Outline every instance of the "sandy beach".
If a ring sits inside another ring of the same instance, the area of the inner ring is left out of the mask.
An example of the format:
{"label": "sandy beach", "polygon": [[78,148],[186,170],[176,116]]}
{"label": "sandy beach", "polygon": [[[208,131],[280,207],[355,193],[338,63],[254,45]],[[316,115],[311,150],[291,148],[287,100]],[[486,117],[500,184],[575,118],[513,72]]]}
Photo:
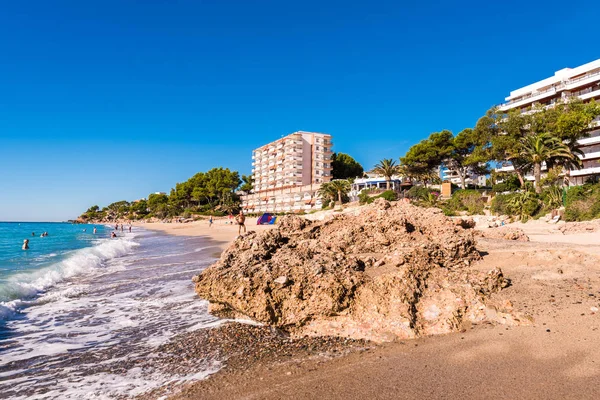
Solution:
{"label": "sandy beach", "polygon": [[[133,225],[151,230],[160,231],[170,235],[183,236],[202,236],[214,241],[222,251],[238,236],[238,226],[235,221],[225,218],[215,218],[212,226],[209,226],[208,218],[202,220],[186,223],[153,223],[137,222]],[[245,224],[247,231],[255,231],[259,232],[273,228],[275,225],[257,225],[257,217],[248,217]]]}
{"label": "sandy beach", "polygon": [[[337,343],[333,351],[306,352],[290,350],[272,357],[252,357],[239,360],[234,356],[225,368],[208,379],[187,386],[175,399],[273,399],[286,398],[309,399],[316,398],[349,399],[371,398],[384,399],[412,398],[561,399],[567,398],[584,399],[596,398],[600,388],[600,349],[597,345],[600,337],[600,232],[564,234],[554,225],[536,221],[527,224],[514,224],[530,236],[531,242],[519,242],[479,238],[477,246],[484,258],[473,267],[482,270],[500,266],[512,284],[496,295],[520,312],[532,316],[531,325],[514,327],[486,324],[472,327],[461,332],[362,348],[352,345],[347,352],[342,352]],[[222,248],[237,236],[237,227],[225,224],[223,219],[209,229],[206,221],[184,224],[144,224],[144,228],[160,230],[170,234],[206,236],[220,242]],[[248,228],[264,230],[272,226],[255,226],[255,220],[248,220]]]}

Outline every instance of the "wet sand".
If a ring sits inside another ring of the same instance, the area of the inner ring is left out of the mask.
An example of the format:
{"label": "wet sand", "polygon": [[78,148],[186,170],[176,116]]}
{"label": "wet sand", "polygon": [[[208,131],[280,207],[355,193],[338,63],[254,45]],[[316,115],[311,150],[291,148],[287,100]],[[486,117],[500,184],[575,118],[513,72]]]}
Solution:
{"label": "wet sand", "polygon": [[473,266],[484,270],[500,266],[513,284],[497,295],[501,300],[512,302],[515,311],[527,313],[534,319],[532,325],[513,327],[485,325],[475,326],[463,332],[371,347],[367,350],[353,351],[338,358],[323,349],[323,357],[292,350],[284,357],[275,357],[256,362],[233,363],[208,379],[187,386],[175,399],[313,399],[317,398],[338,399],[469,398],[484,399],[596,399],[600,390],[600,275],[600,232],[565,235],[549,224],[534,223],[518,226],[531,235],[531,242],[515,242],[499,240],[480,239],[477,245],[484,259]]}

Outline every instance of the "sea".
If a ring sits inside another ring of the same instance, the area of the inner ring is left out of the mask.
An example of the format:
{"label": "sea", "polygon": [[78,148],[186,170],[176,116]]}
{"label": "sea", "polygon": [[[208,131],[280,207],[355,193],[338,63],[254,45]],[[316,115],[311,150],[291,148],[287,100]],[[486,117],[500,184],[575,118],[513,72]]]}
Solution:
{"label": "sea", "polygon": [[[218,361],[198,360],[198,365],[186,371],[170,372],[161,367],[157,349],[176,335],[217,325],[222,322],[207,312],[207,303],[195,295],[191,278],[216,260],[219,249],[206,238],[170,236],[136,227],[116,231],[117,238],[109,237],[114,227],[63,223],[0,223],[0,399],[96,399],[129,398],[165,385],[202,379],[220,368]],[[25,239],[29,239],[29,250],[21,250]]]}

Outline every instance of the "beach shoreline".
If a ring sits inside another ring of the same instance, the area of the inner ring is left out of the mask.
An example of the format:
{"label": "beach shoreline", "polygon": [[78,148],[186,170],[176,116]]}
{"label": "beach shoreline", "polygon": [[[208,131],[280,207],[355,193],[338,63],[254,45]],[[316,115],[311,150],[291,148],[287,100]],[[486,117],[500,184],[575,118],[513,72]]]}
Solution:
{"label": "beach shoreline", "polygon": [[[226,217],[214,218],[213,226],[209,226],[208,219],[204,219],[187,223],[139,222],[134,222],[132,225],[145,229],[163,232],[163,233],[176,236],[201,236],[214,242],[221,252],[225,250],[229,244],[235,240],[238,236],[238,226],[236,222]],[[276,225],[257,225],[257,217],[248,217],[245,224],[247,232],[254,231],[260,232],[271,229]],[[242,228],[242,234],[244,233]]]}
{"label": "beach shoreline", "polygon": [[[360,351],[335,352],[321,357],[301,351],[288,351],[285,357],[275,357],[228,365],[206,379],[185,386],[175,399],[268,398],[366,398],[411,398],[424,396],[430,398],[593,398],[600,388],[600,350],[592,344],[600,340],[600,316],[597,310],[600,305],[600,264],[594,262],[600,257],[600,232],[565,235],[554,226],[540,223],[515,224],[531,236],[531,242],[519,242],[478,238],[478,247],[484,258],[473,267],[484,270],[500,266],[513,284],[498,294],[498,298],[514,305],[515,310],[532,315],[533,322],[530,326],[477,325],[461,332],[371,346]],[[237,226],[221,223],[209,228],[206,220],[188,224],[139,224],[144,228],[176,235],[203,236],[218,241],[221,251],[237,236]],[[255,226],[249,221],[248,230],[267,230],[273,226]]]}

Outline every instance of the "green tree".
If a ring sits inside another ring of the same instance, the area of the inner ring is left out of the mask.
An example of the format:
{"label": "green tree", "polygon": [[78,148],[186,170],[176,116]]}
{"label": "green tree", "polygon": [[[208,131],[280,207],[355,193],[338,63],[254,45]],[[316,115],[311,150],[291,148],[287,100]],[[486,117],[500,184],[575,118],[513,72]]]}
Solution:
{"label": "green tree", "polygon": [[444,131],[431,134],[429,138],[422,141],[410,147],[405,156],[400,158],[403,173],[417,180],[426,183],[439,180],[439,167],[442,163],[444,159],[449,153],[451,147],[452,133],[448,131]]}
{"label": "green tree", "polygon": [[108,214],[115,218],[120,218],[129,213],[130,202],[124,200],[116,202],[112,203],[106,207],[107,209]]}
{"label": "green tree", "polygon": [[146,200],[142,199],[143,200],[136,201],[132,203],[131,202],[130,210],[136,217],[140,217],[144,216],[148,214],[148,203]]}
{"label": "green tree", "polygon": [[245,193],[248,194],[253,190],[254,183],[254,179],[252,175],[242,175],[242,183],[239,189],[240,190]]}
{"label": "green tree", "polygon": [[166,210],[168,210],[169,197],[165,194],[159,193],[153,193],[148,196],[147,207],[151,213],[161,218],[165,216]]}
{"label": "green tree", "polygon": [[449,168],[457,172],[461,182],[461,189],[466,189],[466,179],[469,173],[480,175],[488,173],[487,165],[488,155],[485,146],[485,142],[477,135],[477,131],[470,129],[466,129],[450,139],[446,142],[442,144],[446,146],[442,151],[443,157],[443,163]]}
{"label": "green tree", "polygon": [[518,157],[526,163],[524,164],[533,170],[535,183],[535,191],[539,194],[542,190],[540,182],[541,180],[541,172],[542,164],[550,160],[554,160],[557,162],[568,162],[574,165],[581,165],[581,161],[571,150],[571,149],[558,138],[545,133],[542,133],[530,136],[526,136],[522,140],[521,150]]}
{"label": "green tree", "polygon": [[331,182],[327,182],[321,184],[319,189],[317,193],[323,200],[335,202],[336,198],[337,192],[331,184]]}
{"label": "green tree", "polygon": [[328,183],[329,190],[330,190],[337,194],[337,199],[340,205],[342,204],[342,196],[347,194],[350,190],[351,186],[350,182],[347,180],[340,179],[336,179],[331,181]]}
{"label": "green tree", "polygon": [[[600,115],[600,105],[594,102],[585,103],[578,98],[572,98],[565,102],[559,102],[550,107],[536,105],[523,112],[519,109],[514,109],[507,112],[501,112],[497,109],[491,109],[480,120],[475,128],[480,136],[487,137],[489,143],[488,150],[490,154],[490,159],[499,162],[510,161],[523,187],[524,184],[524,176],[531,168],[531,162],[521,156],[526,153],[522,149],[526,142],[523,139],[529,136],[537,136],[543,134],[557,139],[568,147],[572,154],[580,154],[577,142],[588,134],[591,122]],[[557,157],[550,157],[545,161],[548,167],[560,166],[568,170],[578,167],[579,161],[571,157],[564,158],[560,153]]]}
{"label": "green tree", "polygon": [[411,147],[401,161],[403,168],[407,173],[425,182],[438,180],[439,175],[438,168],[443,164],[450,169],[456,171],[461,181],[461,188],[466,189],[466,179],[469,173],[483,174],[487,172],[488,155],[486,151],[486,140],[474,129],[465,129],[455,136],[448,130],[433,133],[426,139]]}
{"label": "green tree", "polygon": [[398,174],[400,170],[399,171],[399,166],[394,160],[390,159],[383,159],[373,168],[373,172],[380,175],[384,176],[386,183],[386,189],[389,190],[390,188],[390,182],[393,176]]}
{"label": "green tree", "polygon": [[331,157],[332,175],[333,179],[347,179],[351,178],[362,177],[364,173],[363,167],[353,158],[347,154],[343,153],[334,153]]}

